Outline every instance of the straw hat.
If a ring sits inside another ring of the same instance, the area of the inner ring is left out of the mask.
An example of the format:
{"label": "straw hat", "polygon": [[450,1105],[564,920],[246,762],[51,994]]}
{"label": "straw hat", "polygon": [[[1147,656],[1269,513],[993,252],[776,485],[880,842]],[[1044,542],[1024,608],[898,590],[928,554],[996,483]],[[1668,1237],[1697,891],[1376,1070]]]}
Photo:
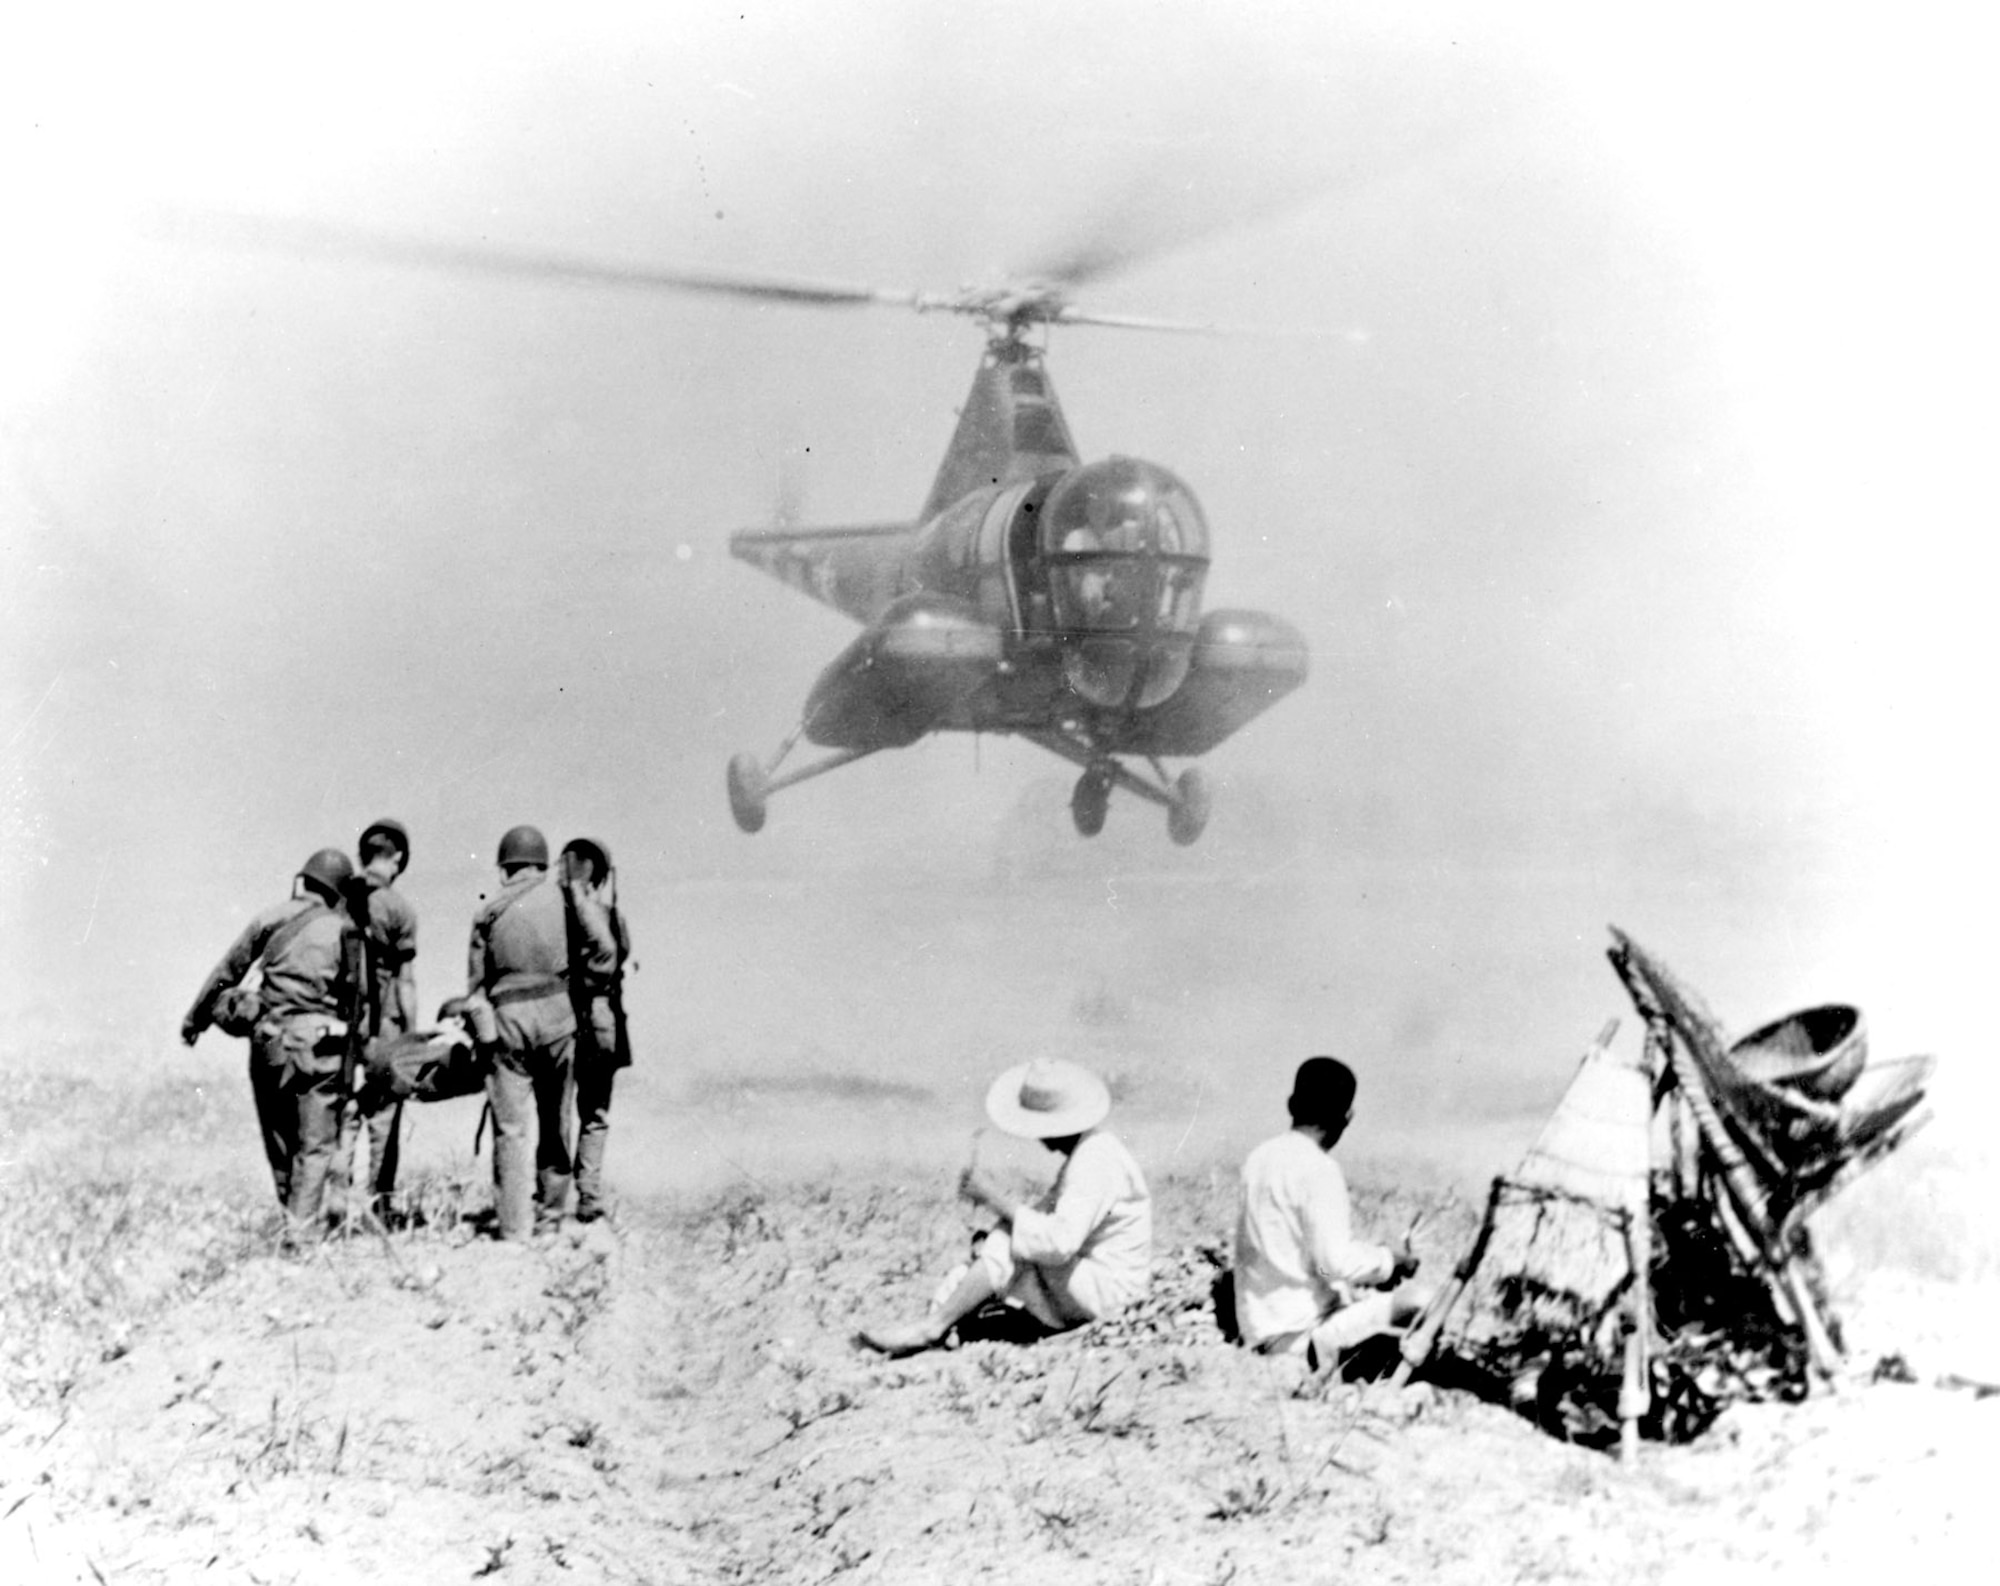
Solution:
{"label": "straw hat", "polygon": [[1080,1134],[1103,1121],[1109,1112],[1111,1098],[1105,1082],[1083,1066],[1064,1059],[1039,1058],[1006,1070],[990,1087],[985,1104],[988,1117],[1001,1131],[1021,1138],[1050,1139]]}

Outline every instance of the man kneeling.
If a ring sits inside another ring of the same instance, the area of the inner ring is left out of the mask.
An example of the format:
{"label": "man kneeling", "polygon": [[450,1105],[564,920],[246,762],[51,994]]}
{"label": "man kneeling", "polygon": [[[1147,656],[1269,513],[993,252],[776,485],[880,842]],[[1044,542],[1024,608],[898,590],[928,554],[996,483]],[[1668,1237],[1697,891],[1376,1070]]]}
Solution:
{"label": "man kneeling", "polygon": [[1293,1128],[1253,1149],[1243,1165],[1234,1272],[1235,1319],[1244,1343],[1264,1354],[1304,1354],[1313,1370],[1335,1370],[1343,1354],[1372,1337],[1406,1326],[1420,1312],[1425,1296],[1403,1282],[1414,1275],[1419,1263],[1405,1241],[1392,1247],[1356,1239],[1345,1177],[1331,1153],[1351,1121],[1357,1081],[1350,1067],[1335,1058],[1310,1057],[1298,1070],[1288,1103]]}
{"label": "man kneeling", "polygon": [[1125,1146],[1101,1125],[1110,1108],[1109,1091],[1099,1077],[1071,1061],[1043,1059],[1009,1069],[990,1087],[985,1110],[996,1127],[1016,1137],[1036,1139],[1064,1160],[1053,1185],[1036,1206],[1013,1204],[993,1180],[971,1167],[960,1176],[959,1194],[995,1214],[999,1222],[979,1243],[972,1262],[920,1321],[866,1328],[859,1342],[895,1357],[938,1346],[959,1324],[993,1301],[999,1300],[1027,1325],[995,1330],[1011,1334],[1057,1332],[1116,1314],[1143,1295],[1150,1277],[1152,1203],[1141,1172]]}

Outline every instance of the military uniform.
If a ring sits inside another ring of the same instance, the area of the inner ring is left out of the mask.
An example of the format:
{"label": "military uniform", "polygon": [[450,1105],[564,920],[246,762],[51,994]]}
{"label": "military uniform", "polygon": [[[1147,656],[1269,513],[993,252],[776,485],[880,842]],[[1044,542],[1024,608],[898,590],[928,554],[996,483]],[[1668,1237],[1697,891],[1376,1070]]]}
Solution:
{"label": "military uniform", "polygon": [[558,1226],[567,1207],[572,1165],[564,1116],[575,1045],[576,1023],[569,993],[567,923],[562,889],[547,873],[545,847],[542,865],[512,870],[499,892],[474,915],[469,946],[469,987],[492,1003],[499,1037],[487,1090],[494,1120],[496,1196],[500,1235],[507,1240],[526,1238],[532,1228]]}
{"label": "military uniform", "polygon": [[[394,884],[367,870],[362,877],[368,886],[368,916],[365,935],[375,1039],[387,1039],[407,1033],[411,1027],[401,996],[401,982],[416,954],[417,923],[415,911]],[[378,1211],[385,1210],[394,1191],[399,1165],[401,1099],[389,1098],[359,1119],[368,1137],[368,1156],[373,1202]],[[338,1176],[343,1186],[351,1185],[354,1141],[352,1130],[342,1141]]]}
{"label": "military uniform", "polygon": [[629,937],[611,885],[609,852],[593,841],[581,838],[565,846],[565,856],[579,851],[601,871],[597,884],[580,879],[569,886],[569,905],[574,918],[571,972],[572,999],[579,1027],[574,1063],[574,1089],[578,1126],[576,1184],[579,1219],[588,1221],[603,1213],[603,1169],[615,1075],[632,1061],[620,1008],[619,983],[630,952]]}
{"label": "military uniform", "polygon": [[346,1027],[343,1016],[351,999],[343,970],[343,949],[351,926],[345,912],[316,895],[291,898],[258,914],[209,975],[183,1023],[183,1037],[190,1042],[211,1024],[217,998],[263,961],[259,1016],[251,1037],[250,1082],[275,1190],[296,1229],[316,1225],[321,1215],[325,1184],[338,1137],[340,1097],[338,1089]]}

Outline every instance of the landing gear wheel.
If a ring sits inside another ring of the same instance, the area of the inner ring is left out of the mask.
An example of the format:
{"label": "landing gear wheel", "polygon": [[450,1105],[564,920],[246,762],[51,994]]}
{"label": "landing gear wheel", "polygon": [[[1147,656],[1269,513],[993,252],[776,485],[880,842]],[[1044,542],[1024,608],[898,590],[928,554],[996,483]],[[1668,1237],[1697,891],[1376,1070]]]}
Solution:
{"label": "landing gear wheel", "polygon": [[728,791],[731,810],[736,823],[744,833],[755,833],[763,828],[767,814],[767,777],[761,764],[753,754],[739,753],[729,760],[727,775]]}
{"label": "landing gear wheel", "polygon": [[1192,845],[1203,833],[1211,811],[1212,797],[1207,778],[1197,767],[1182,772],[1174,783],[1174,798],[1168,813],[1168,830],[1173,843],[1182,846]]}
{"label": "landing gear wheel", "polygon": [[1072,816],[1077,830],[1083,837],[1094,837],[1101,832],[1105,823],[1111,791],[1111,780],[1097,771],[1086,770],[1076,784],[1071,801]]}

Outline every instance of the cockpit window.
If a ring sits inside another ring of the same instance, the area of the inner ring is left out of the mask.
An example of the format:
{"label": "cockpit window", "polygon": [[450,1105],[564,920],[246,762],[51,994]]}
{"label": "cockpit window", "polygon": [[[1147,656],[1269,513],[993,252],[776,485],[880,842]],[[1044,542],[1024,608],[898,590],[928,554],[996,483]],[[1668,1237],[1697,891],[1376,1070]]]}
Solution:
{"label": "cockpit window", "polygon": [[1207,527],[1194,497],[1180,481],[1161,467],[1134,459],[1114,458],[1080,467],[1060,483],[1047,504],[1042,521],[1045,551],[1052,554],[1091,552],[1139,553],[1206,558],[1208,553]]}
{"label": "cockpit window", "polygon": [[1152,595],[1153,579],[1151,567],[1145,561],[1114,557],[1081,558],[1060,568],[1058,590],[1077,625],[1097,630],[1133,629],[1139,627]]}
{"label": "cockpit window", "polygon": [[1192,630],[1198,620],[1205,569],[1200,563],[1184,562],[1168,566],[1162,588],[1159,619],[1162,626],[1178,631]]}
{"label": "cockpit window", "polygon": [[1056,626],[1062,638],[1064,674],[1069,688],[1084,701],[1106,708],[1147,709],[1171,697],[1190,671],[1208,561],[1208,529],[1192,493],[1166,469],[1134,459],[1116,457],[1075,468],[1055,479],[1032,530],[1038,581],[1045,579]]}
{"label": "cockpit window", "polygon": [[1207,529],[1198,506],[1188,489],[1164,469],[1133,459],[1113,458],[1076,469],[1057,483],[1042,510],[1039,528],[1043,557],[1060,621],[1073,631],[1115,633],[1139,630],[1191,631],[1199,617],[1201,588],[1207,565]]}

